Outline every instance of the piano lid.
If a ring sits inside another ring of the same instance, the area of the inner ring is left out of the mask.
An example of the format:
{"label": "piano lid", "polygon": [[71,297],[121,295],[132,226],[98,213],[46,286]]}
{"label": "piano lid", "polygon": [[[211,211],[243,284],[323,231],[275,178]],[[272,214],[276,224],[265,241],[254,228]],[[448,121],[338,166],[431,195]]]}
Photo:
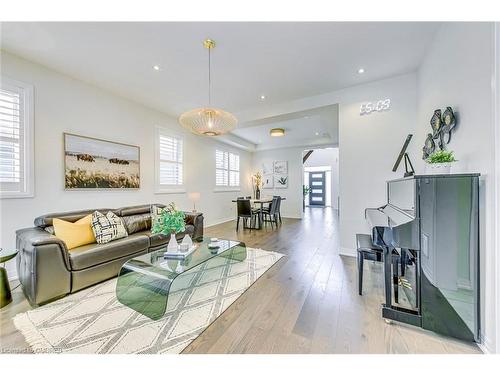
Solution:
{"label": "piano lid", "polygon": [[391,204],[386,204],[388,205],[377,208],[367,208],[365,211],[365,217],[369,224],[373,227],[388,227],[393,228],[406,223],[413,221],[415,218],[408,213],[399,209]]}

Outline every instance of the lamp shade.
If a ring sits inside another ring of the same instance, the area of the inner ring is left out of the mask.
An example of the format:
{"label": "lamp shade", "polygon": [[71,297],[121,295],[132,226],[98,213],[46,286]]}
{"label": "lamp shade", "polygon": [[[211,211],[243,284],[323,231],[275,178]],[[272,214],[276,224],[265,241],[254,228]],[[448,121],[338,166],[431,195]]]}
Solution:
{"label": "lamp shade", "polygon": [[214,108],[197,108],[181,115],[179,121],[182,126],[197,135],[216,136],[230,132],[236,127],[237,121],[236,117],[230,113],[220,109]]}
{"label": "lamp shade", "polygon": [[202,195],[198,192],[190,192],[189,194],[188,192],[188,197],[191,201],[195,202],[199,200],[201,196]]}

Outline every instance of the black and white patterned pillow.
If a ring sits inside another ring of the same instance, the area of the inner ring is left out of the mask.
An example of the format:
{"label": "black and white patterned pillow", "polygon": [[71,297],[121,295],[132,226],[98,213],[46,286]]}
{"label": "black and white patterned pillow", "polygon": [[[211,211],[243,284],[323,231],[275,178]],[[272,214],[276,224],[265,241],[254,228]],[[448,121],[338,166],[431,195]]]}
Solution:
{"label": "black and white patterned pillow", "polygon": [[160,207],[156,205],[152,205],[150,210],[151,216],[151,229],[153,228],[155,224],[161,220],[161,216],[163,212],[165,209],[164,207]]}
{"label": "black and white patterned pillow", "polygon": [[113,213],[109,212],[105,215],[99,212],[100,211],[95,211],[92,215],[92,229],[96,238],[96,242],[100,244],[104,244],[114,240],[128,236],[128,234],[121,219]]}

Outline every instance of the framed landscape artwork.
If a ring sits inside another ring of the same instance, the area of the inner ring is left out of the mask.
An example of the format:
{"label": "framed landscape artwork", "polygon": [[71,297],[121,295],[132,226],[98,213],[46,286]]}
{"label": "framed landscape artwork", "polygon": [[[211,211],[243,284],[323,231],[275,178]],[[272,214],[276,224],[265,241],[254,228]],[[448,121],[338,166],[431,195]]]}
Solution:
{"label": "framed landscape artwork", "polygon": [[108,141],[82,136],[66,133],[64,135],[65,189],[138,189],[140,186],[140,148],[136,146]]}

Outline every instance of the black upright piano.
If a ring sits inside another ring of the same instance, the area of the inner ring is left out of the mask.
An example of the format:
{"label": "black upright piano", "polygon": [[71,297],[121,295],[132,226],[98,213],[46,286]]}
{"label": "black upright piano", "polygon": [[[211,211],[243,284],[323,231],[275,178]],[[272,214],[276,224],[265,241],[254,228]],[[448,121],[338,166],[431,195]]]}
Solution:
{"label": "black upright piano", "polygon": [[[479,341],[480,330],[479,275],[479,174],[451,174],[449,175],[417,175],[387,182],[387,203],[381,207],[365,209],[365,216],[372,229],[373,241],[384,249],[384,266],[385,302],[382,307],[382,315],[385,319],[399,321],[414,325],[446,335],[469,341]],[[394,251],[399,254],[399,261],[394,262]]]}

